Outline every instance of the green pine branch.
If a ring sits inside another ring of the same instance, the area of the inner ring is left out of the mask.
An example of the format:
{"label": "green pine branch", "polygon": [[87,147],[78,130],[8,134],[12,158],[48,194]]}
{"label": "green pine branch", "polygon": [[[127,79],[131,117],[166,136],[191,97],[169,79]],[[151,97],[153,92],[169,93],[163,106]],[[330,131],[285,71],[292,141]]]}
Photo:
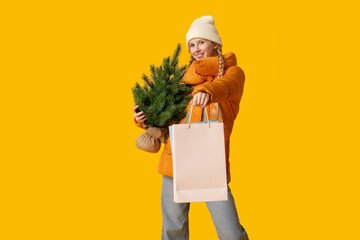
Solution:
{"label": "green pine branch", "polygon": [[179,43],[173,54],[172,58],[168,57],[163,59],[162,65],[158,67],[150,64],[150,77],[144,74],[142,78],[145,84],[142,88],[137,82],[132,90],[134,99],[136,105],[139,105],[138,111],[143,111],[147,118],[145,124],[149,126],[158,127],[166,127],[178,122],[183,119],[186,115],[185,109],[192,97],[190,94],[192,92],[192,88],[188,85],[181,83],[180,82],[186,70],[187,66],[178,66],[181,48]]}

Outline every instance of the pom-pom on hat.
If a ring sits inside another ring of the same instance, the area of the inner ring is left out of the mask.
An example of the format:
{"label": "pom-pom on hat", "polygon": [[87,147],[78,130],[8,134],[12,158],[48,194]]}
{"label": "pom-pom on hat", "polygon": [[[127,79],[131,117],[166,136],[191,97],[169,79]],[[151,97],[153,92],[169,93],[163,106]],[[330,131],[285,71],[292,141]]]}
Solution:
{"label": "pom-pom on hat", "polygon": [[189,29],[186,35],[186,43],[188,50],[189,48],[189,41],[195,38],[203,38],[219,44],[222,45],[222,42],[217,31],[217,30],[214,25],[214,18],[210,15],[206,15],[208,16],[203,16],[199,18],[194,20]]}

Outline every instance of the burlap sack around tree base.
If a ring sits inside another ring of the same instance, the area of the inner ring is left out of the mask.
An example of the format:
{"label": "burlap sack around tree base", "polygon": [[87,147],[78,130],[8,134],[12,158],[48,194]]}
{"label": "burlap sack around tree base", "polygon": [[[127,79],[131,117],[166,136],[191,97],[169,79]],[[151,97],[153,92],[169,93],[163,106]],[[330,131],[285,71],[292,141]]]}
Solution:
{"label": "burlap sack around tree base", "polygon": [[144,123],[143,126],[146,131],[146,132],[142,134],[137,138],[136,142],[136,146],[140,149],[144,151],[152,153],[156,153],[160,150],[161,146],[161,142],[166,144],[166,141],[169,135],[168,128],[147,127]]}

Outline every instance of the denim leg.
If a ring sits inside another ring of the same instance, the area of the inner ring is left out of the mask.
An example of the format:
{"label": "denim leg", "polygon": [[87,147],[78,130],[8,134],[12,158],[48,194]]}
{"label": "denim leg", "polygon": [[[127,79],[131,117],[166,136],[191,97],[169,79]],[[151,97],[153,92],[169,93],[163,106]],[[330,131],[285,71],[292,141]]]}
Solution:
{"label": "denim leg", "polygon": [[237,212],[234,200],[229,187],[228,188],[228,200],[224,201],[208,202],[206,203],[213,220],[218,236],[220,240],[248,240],[248,235],[243,227],[240,223]]}
{"label": "denim leg", "polygon": [[189,240],[189,223],[188,216],[190,205],[189,203],[175,203],[173,193],[173,179],[167,176],[163,176],[162,190],[161,195],[161,205],[163,222],[162,229],[162,240]]}

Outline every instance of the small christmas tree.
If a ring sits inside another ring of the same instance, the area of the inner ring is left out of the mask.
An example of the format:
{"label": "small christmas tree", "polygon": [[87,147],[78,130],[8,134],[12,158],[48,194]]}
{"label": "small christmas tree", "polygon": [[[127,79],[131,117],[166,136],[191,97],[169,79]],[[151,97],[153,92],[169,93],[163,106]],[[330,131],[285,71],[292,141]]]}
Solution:
{"label": "small christmas tree", "polygon": [[147,119],[143,125],[146,132],[140,135],[136,141],[136,146],[145,151],[154,153],[159,151],[161,146],[161,142],[166,143],[168,136],[168,126],[178,122],[183,119],[186,115],[185,109],[192,97],[190,94],[193,90],[190,86],[180,82],[186,70],[187,66],[178,67],[178,60],[181,48],[179,43],[172,58],[168,57],[164,59],[162,65],[158,67],[150,65],[151,79],[144,74],[142,78],[146,84],[142,88],[137,82],[133,89],[133,93],[135,104],[139,105],[138,112],[143,111]]}
{"label": "small christmas tree", "polygon": [[146,84],[142,88],[137,82],[133,90],[134,100],[137,106],[139,105],[138,111],[143,111],[147,119],[145,123],[147,126],[156,127],[167,127],[174,123],[177,123],[186,116],[185,109],[192,96],[188,94],[192,93],[192,88],[185,84],[179,83],[186,70],[186,66],[178,67],[178,60],[181,49],[181,47],[179,43],[172,58],[168,57],[163,60],[163,63],[160,67],[150,66],[151,74],[151,80],[145,73],[142,78]]}

